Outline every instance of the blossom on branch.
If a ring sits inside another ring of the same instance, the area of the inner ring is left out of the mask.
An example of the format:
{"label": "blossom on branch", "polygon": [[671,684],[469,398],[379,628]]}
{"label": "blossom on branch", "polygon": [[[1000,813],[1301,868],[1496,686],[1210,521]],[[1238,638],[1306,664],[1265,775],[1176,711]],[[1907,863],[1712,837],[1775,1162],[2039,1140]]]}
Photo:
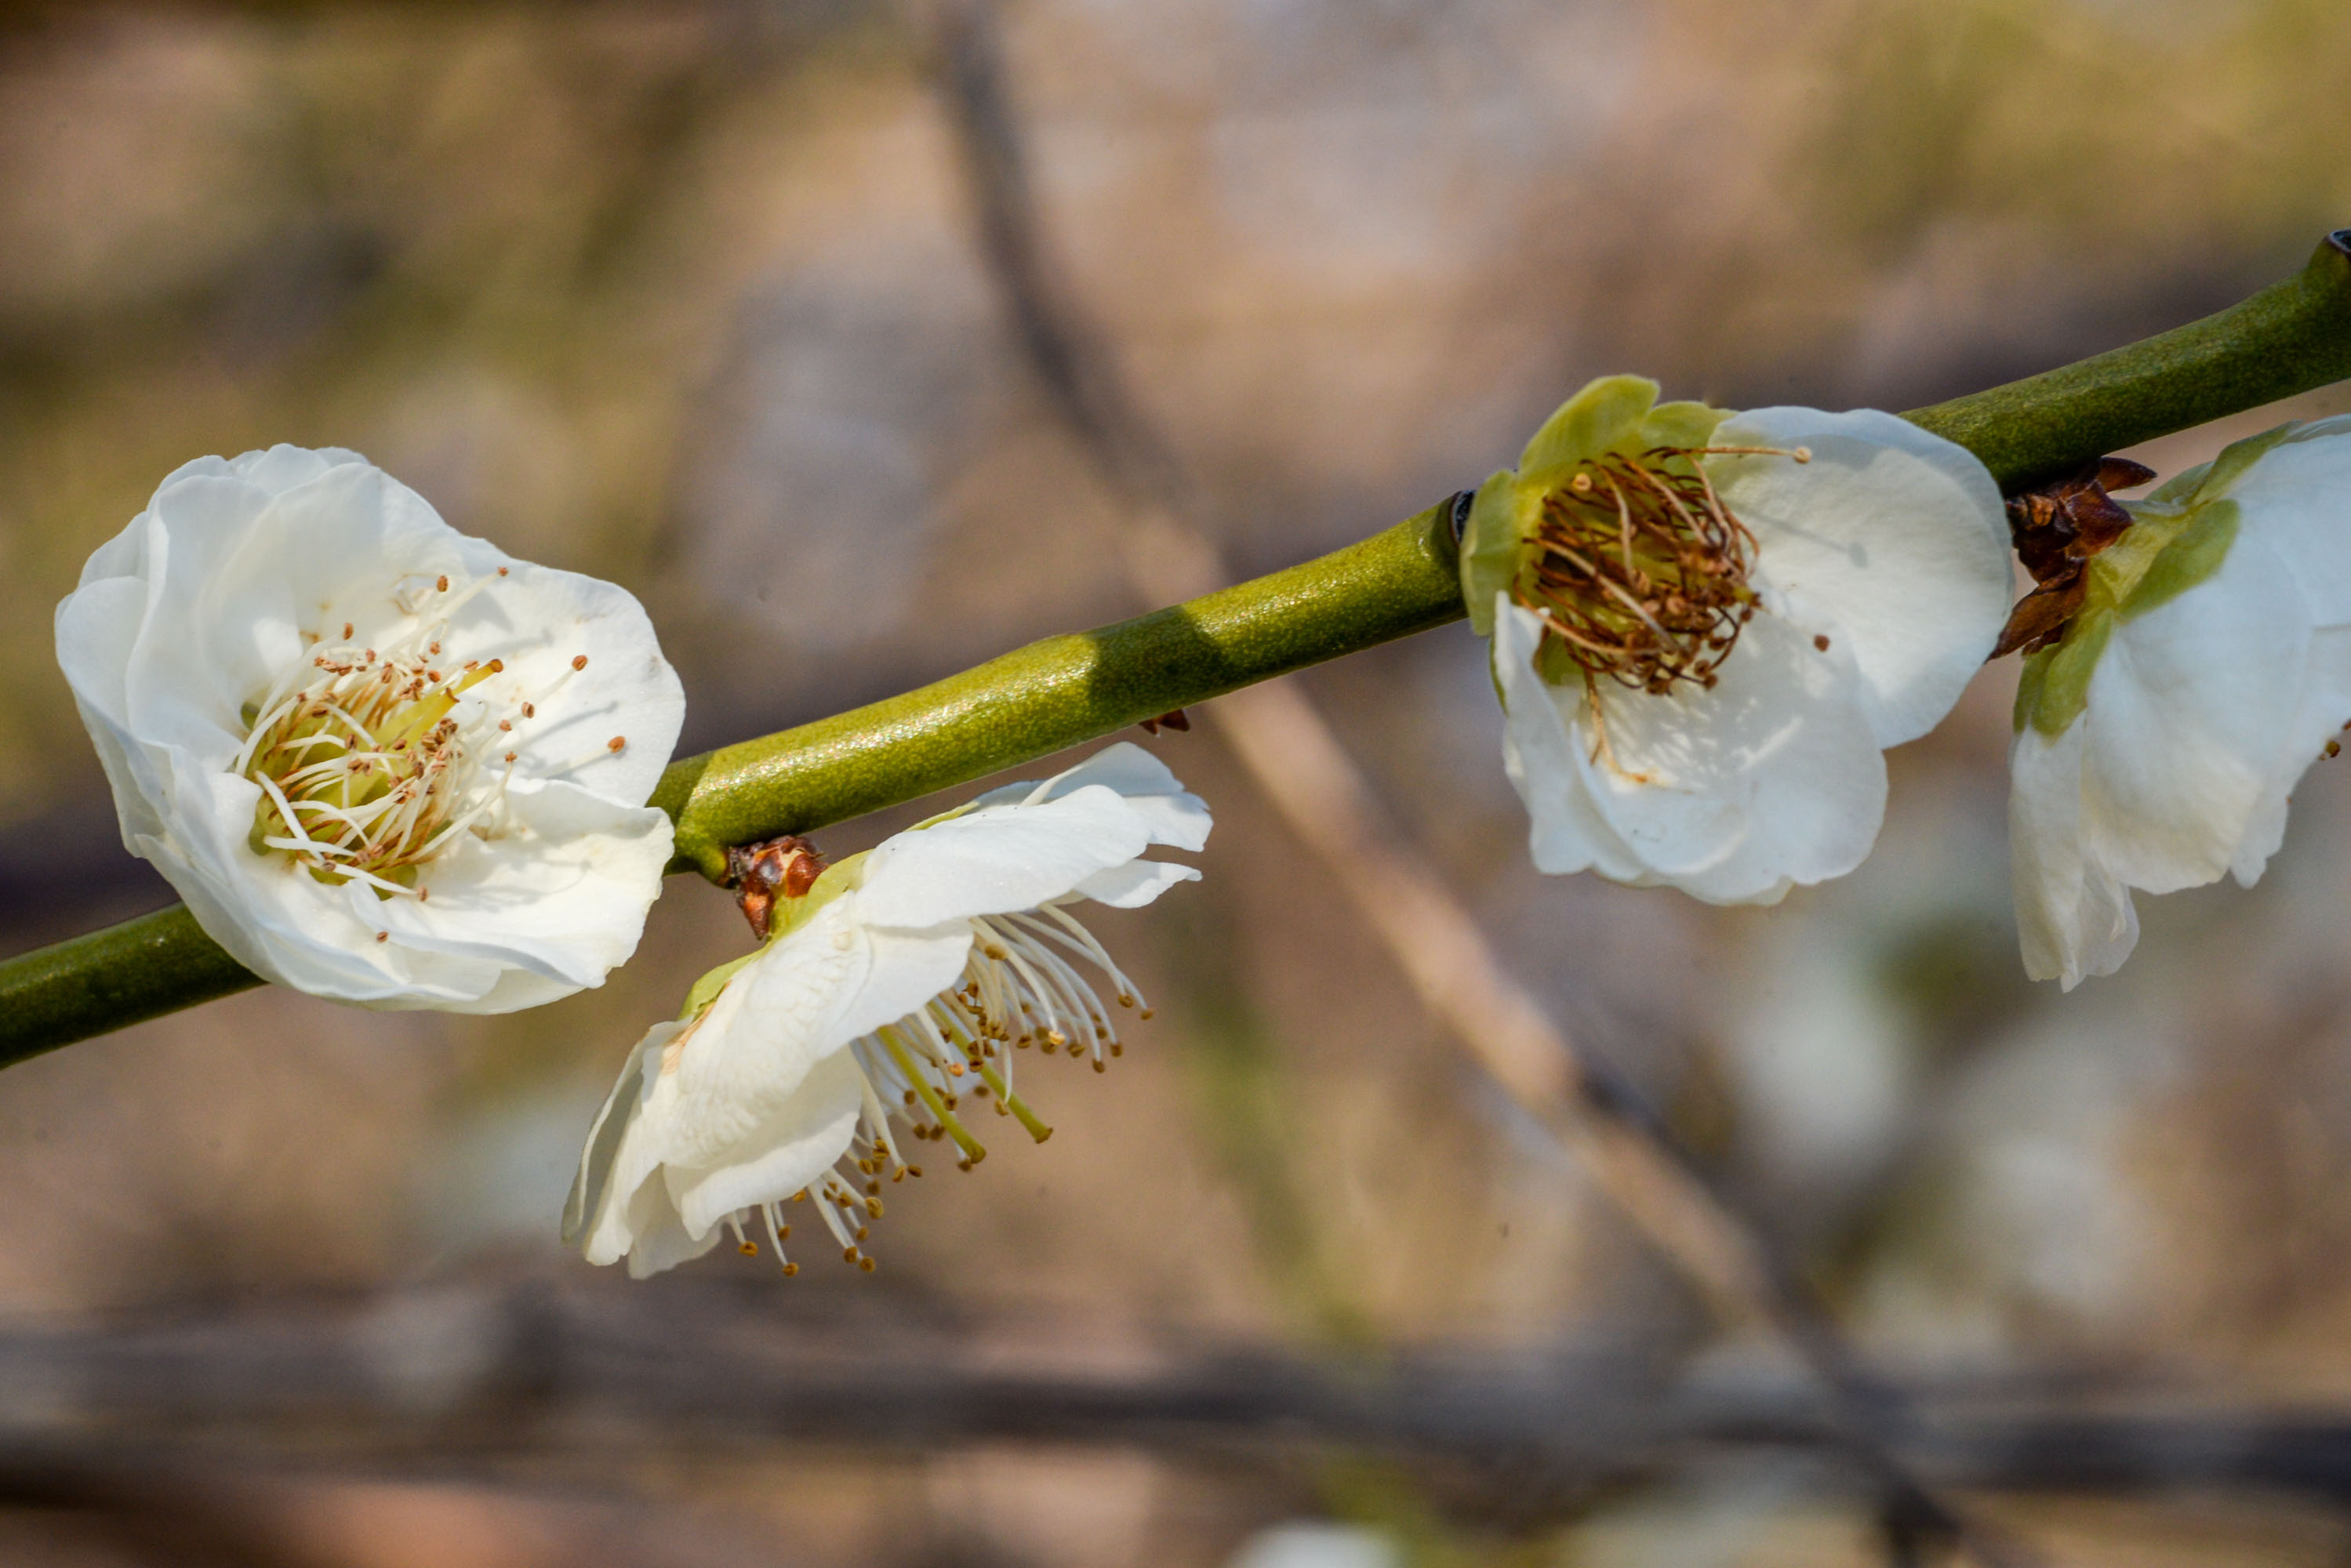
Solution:
{"label": "blossom on branch", "polygon": [[1875,842],[1887,791],[1883,749],[1927,733],[1949,710],[1993,645],[2009,608],[2011,571],[2001,501],[1991,476],[1968,451],[1884,413],[1775,408],[1736,413],[1693,402],[1657,403],[1656,382],[1618,375],[1594,381],[1561,407],[1528,443],[1516,470],[1497,473],[1478,490],[1464,532],[1460,570],[1474,629],[1491,639],[1492,669],[1506,712],[1504,766],[1530,812],[1532,859],[1547,873],[1593,870],[1621,883],[1673,886],[1714,904],[1763,904],[1855,868]]}
{"label": "blossom on branch", "polygon": [[[1070,910],[1087,900],[1127,909],[1200,873],[1186,865],[1141,858],[1154,843],[1197,852],[1210,833],[1209,811],[1152,755],[1123,742],[1042,783],[1009,785],[807,878],[804,842],[789,841],[791,863],[759,894],[773,900],[768,945],[704,977],[681,1019],[654,1026],[635,1046],[590,1134],[564,1219],[564,1238],[599,1265],[625,1259],[640,1279],[708,1251],[728,1232],[747,1253],[764,1233],[789,1273],[789,1205],[803,1199],[847,1260],[872,1268],[861,1245],[882,1209],[882,1185],[922,1174],[891,1120],[968,1170],[987,1151],[965,1119],[987,1104],[1041,1142],[1050,1133],[1015,1088],[1015,1055],[1026,1050],[1088,1057],[1098,1071],[1120,1051],[1113,1009],[1142,1006],[1139,991]],[[1086,969],[1107,980],[1109,1005]]]}
{"label": "blossom on branch", "polygon": [[535,1005],[596,985],[634,949],[671,850],[669,820],[645,804],[681,729],[683,692],[638,601],[611,583],[522,562],[449,528],[422,498],[351,452],[280,447],[181,467],[123,532],[95,553],[55,616],[58,658],[111,784],[126,847],[156,865],[221,946],[263,977],[312,994],[375,1008],[499,1012]]}
{"label": "blossom on branch", "polygon": [[2059,978],[2068,990],[2086,976],[2114,973],[2136,945],[2138,930],[2132,890],[2162,893],[2213,883],[2228,873],[2252,886],[2282,841],[2291,789],[2351,716],[2351,417],[2282,426],[2238,444],[2127,507],[2131,526],[2087,559],[2072,613],[2026,660],[2015,709],[2010,814],[2013,886],[2025,968],[2033,978]]}

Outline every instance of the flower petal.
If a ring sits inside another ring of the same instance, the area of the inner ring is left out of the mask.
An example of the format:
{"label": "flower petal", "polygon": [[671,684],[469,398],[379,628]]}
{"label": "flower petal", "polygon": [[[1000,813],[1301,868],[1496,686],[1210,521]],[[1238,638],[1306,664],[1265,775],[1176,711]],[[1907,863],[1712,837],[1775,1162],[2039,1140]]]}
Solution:
{"label": "flower petal", "polygon": [[1181,883],[1200,880],[1202,873],[1196,868],[1173,862],[1144,860],[1136,860],[1085,878],[1072,890],[1080,895],[1113,907],[1131,908],[1150,904],[1169,888]]}
{"label": "flower petal", "polygon": [[1153,819],[1106,787],[1092,785],[1035,805],[995,805],[894,836],[872,852],[858,896],[864,917],[880,925],[918,929],[979,915],[1028,909],[1066,895],[1088,877],[1137,858],[1153,841]]}
{"label": "flower petal", "polygon": [[2213,578],[2141,615],[2120,619],[2091,679],[2085,716],[2082,823],[2089,852],[2124,883],[2158,894],[2212,882],[2231,868],[2259,808],[2280,775],[2288,785],[2316,755],[2317,741],[2292,747],[2294,723],[2301,714],[2311,631],[2305,605],[2285,564],[2257,538],[2240,538]]}
{"label": "flower petal", "polygon": [[2019,731],[2011,747],[2011,787],[2009,808],[2012,887],[2024,967],[2032,979],[2058,978],[2068,991],[2086,977],[2112,974],[2136,946],[2139,926],[2130,892],[2085,845],[2083,822],[2083,784],[2086,727],[2078,722],[2053,739],[2029,725]]}
{"label": "flower petal", "polygon": [[1807,464],[1771,455],[1723,455],[1706,460],[1724,505],[1756,534],[1758,577],[1781,601],[1771,606],[1799,628],[1848,647],[1859,667],[1863,705],[1881,747],[1915,738],[1941,720],[1992,648],[2011,607],[2010,540],[2001,495],[1984,465],[1965,449],[1876,410],[1838,413],[1783,406],[1740,413],[1719,427],[1717,444],[1811,449]]}
{"label": "flower petal", "polygon": [[1213,823],[1206,802],[1187,790],[1161,759],[1137,744],[1122,741],[1099,751],[1075,766],[1039,784],[1019,783],[987,791],[971,802],[971,810],[994,805],[1039,803],[1062,798],[1090,785],[1099,785],[1115,791],[1147,820],[1153,842],[1194,852],[1204,848]]}
{"label": "flower petal", "polygon": [[1549,686],[1532,667],[1542,625],[1533,613],[1496,594],[1492,666],[1505,703],[1504,761],[1506,773],[1529,811],[1531,856],[1540,872],[1559,874],[1591,869],[1617,881],[1637,881],[1644,866],[1611,828],[1593,801],[1590,781],[1591,762],[1575,716],[1583,712],[1583,694]]}
{"label": "flower petal", "polygon": [[1793,884],[1808,884],[1845,873],[1865,858],[1882,821],[1886,782],[1882,755],[1859,694],[1860,681],[1849,653],[1816,650],[1803,632],[1774,614],[1761,613],[1747,625],[1710,690],[1683,686],[1664,696],[1603,687],[1601,700],[1613,760],[1588,770],[1599,811],[1654,877],[1712,903],[1773,903]]}
{"label": "flower petal", "polygon": [[2240,503],[2242,530],[2268,543],[2282,558],[2295,564],[2295,582],[2308,601],[2314,624],[2324,626],[2351,624],[2351,416],[2338,416],[2302,425],[2264,453],[2226,488],[2225,496]]}
{"label": "flower petal", "polygon": [[830,1168],[850,1146],[862,1106],[865,1082],[859,1066],[842,1052],[815,1063],[794,1094],[772,1106],[768,1116],[747,1136],[726,1164],[705,1171],[668,1165],[664,1176],[687,1237],[705,1237],[728,1212],[767,1202],[788,1200]]}

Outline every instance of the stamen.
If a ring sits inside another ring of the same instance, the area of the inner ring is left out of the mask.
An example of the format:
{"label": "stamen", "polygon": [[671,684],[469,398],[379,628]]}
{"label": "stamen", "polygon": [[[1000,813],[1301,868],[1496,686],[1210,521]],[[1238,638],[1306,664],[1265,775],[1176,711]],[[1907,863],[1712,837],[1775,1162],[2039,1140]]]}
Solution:
{"label": "stamen", "polygon": [[1638,454],[1609,453],[1584,462],[1541,502],[1541,519],[1512,595],[1542,620],[1545,643],[1579,669],[1593,697],[1597,755],[1609,749],[1596,699],[1601,678],[1650,695],[1665,695],[1683,682],[1708,689],[1760,603],[1750,583],[1755,541],[1751,531],[1723,505],[1700,458],[1717,455],[1779,455],[1809,462],[1807,448],[1655,447]]}
{"label": "stamen", "polygon": [[[812,1203],[846,1261],[870,1272],[876,1261],[861,1245],[883,1213],[883,1184],[923,1176],[922,1166],[905,1162],[890,1127],[894,1115],[916,1140],[954,1142],[960,1168],[970,1170],[986,1157],[987,1149],[956,1113],[962,1092],[987,1103],[998,1114],[1015,1119],[1035,1142],[1044,1143],[1054,1131],[1012,1086],[1012,1052],[998,1046],[1066,1043],[1071,1055],[1091,1053],[1096,1071],[1122,1050],[1100,993],[1063,952],[1099,970],[1115,987],[1120,1006],[1135,1007],[1137,990],[1089,931],[1057,903],[1032,910],[971,920],[972,944],[961,979],[916,1010],[852,1042],[848,1051],[862,1073],[861,1105],[852,1142],[833,1169],[795,1197]],[[789,1232],[773,1203],[738,1210],[736,1221],[765,1223],[780,1260]]]}
{"label": "stamen", "polygon": [[[325,883],[361,882],[383,897],[423,896],[418,873],[466,831],[493,833],[504,804],[507,776],[493,777],[478,765],[476,738],[513,724],[459,698],[506,668],[501,659],[465,661],[461,674],[436,668],[453,612],[495,580],[480,579],[465,584],[381,650],[349,648],[355,623],[343,622],[344,645],[322,650],[280,680],[263,702],[247,707],[248,732],[233,766],[264,790],[249,841],[257,853],[284,853]],[[414,615],[416,593],[395,588],[392,601]],[[437,577],[434,591],[449,594],[450,578]]]}

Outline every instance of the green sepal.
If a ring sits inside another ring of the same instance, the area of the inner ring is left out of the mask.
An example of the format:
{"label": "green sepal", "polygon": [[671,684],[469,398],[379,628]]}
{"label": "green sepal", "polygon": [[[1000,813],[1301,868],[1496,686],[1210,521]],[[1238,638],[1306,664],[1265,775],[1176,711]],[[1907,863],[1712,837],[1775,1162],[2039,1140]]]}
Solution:
{"label": "green sepal", "polygon": [[1657,403],[1658,383],[1639,376],[1615,375],[1594,379],[1556,409],[1527,443],[1516,471],[1499,471],[1478,488],[1464,528],[1458,559],[1463,595],[1473,632],[1490,638],[1495,598],[1512,585],[1526,565],[1524,547],[1540,520],[1542,499],[1577,465],[1612,451],[1635,454],[1657,447],[1703,448],[1731,412],[1688,401]]}
{"label": "green sepal", "polygon": [[2211,577],[2220,567],[2236,538],[2241,511],[2238,502],[2220,498],[2199,508],[2182,528],[2161,549],[2120,601],[2119,612],[2126,619],[2144,614]]}
{"label": "green sepal", "polygon": [[1694,401],[1678,401],[1656,405],[1643,421],[1638,434],[1643,450],[1658,447],[1702,448],[1711,444],[1718,427],[1733,416],[1733,412]]}
{"label": "green sepal", "polygon": [[1525,537],[1521,513],[1533,511],[1522,506],[1523,494],[1516,476],[1507,469],[1493,474],[1476,492],[1463,533],[1459,553],[1459,569],[1465,605],[1473,631],[1481,637],[1492,636],[1495,596],[1510,586],[1519,569],[1520,549]]}
{"label": "green sepal", "polygon": [[1547,474],[1637,439],[1644,421],[1656,405],[1659,384],[1647,379],[1628,374],[1595,378],[1561,405],[1541,426],[1523,449],[1517,470],[1522,480],[1547,480]]}
{"label": "green sepal", "polygon": [[684,1006],[678,1017],[682,1020],[692,1020],[715,1002],[735,974],[761,956],[766,950],[764,946],[743,955],[705,973],[690,988]]}
{"label": "green sepal", "polygon": [[2288,423],[2228,445],[2212,460],[2198,488],[2198,495],[2218,497],[2262,456],[2294,434],[2301,426],[2295,423]]}
{"label": "green sepal", "polygon": [[2013,717],[2015,729],[2021,732],[2028,723],[2043,735],[2053,738],[2064,733],[2086,707],[2088,685],[2113,632],[2115,617],[2111,610],[2085,608],[2068,628],[2061,643],[2029,655],[2024,661]]}

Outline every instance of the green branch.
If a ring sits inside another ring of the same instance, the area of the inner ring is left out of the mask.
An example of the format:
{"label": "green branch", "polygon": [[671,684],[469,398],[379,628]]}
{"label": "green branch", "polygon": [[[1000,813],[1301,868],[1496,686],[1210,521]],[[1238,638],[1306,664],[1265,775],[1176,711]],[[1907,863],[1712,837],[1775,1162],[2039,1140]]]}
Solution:
{"label": "green branch", "polygon": [[2211,317],[2061,369],[1910,413],[1906,418],[1972,451],[2011,492],[2060,476],[2100,455],[2351,377],[2351,230],[2340,230],[2324,239],[2303,271]]}
{"label": "green branch", "polygon": [[[1284,571],[1094,632],[1046,639],[914,692],[775,735],[672,763],[653,799],[678,822],[675,869],[721,875],[726,846],[826,825],[983,777],[1259,681],[1442,624],[1462,615],[1447,507],[1440,504],[1367,540]],[[2328,237],[2302,273],[2209,319],[2049,373],[1912,413],[1913,422],[1970,448],[2011,491],[2125,446],[2351,377],[2351,230]],[[177,906],[0,963],[0,1064],[257,985]]]}

